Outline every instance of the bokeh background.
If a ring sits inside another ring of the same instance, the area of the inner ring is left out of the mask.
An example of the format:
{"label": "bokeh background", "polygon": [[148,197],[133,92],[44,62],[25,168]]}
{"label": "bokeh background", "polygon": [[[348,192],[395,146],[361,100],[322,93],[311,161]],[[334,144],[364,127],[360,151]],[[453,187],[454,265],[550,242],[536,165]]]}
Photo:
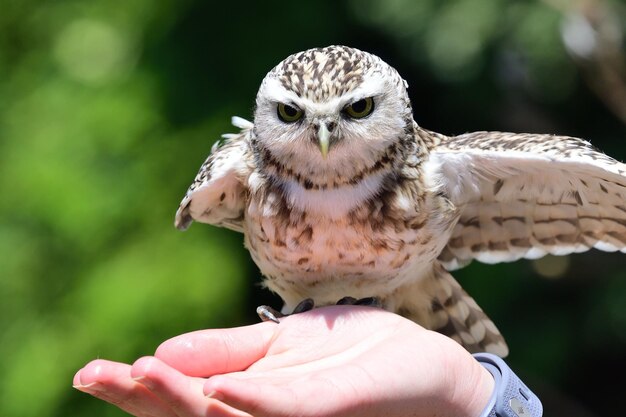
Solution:
{"label": "bokeh background", "polygon": [[[89,360],[98,357],[128,362],[153,351],[160,341],[180,333],[207,327],[240,325],[255,322],[254,307],[261,303],[280,303],[259,287],[260,277],[236,233],[196,224],[185,234],[173,229],[173,214],[190,181],[220,134],[235,131],[229,124],[231,114],[250,118],[256,90],[265,73],[287,55],[310,47],[341,43],[374,52],[398,69],[409,82],[416,120],[423,126],[449,135],[478,130],[555,133],[583,137],[617,159],[626,160],[625,3],[615,0],[423,0],[280,2],[216,2],[184,0],[113,0],[67,1],[3,0],[0,11],[0,416],[122,416],[121,412],[71,388],[72,374]],[[543,398],[547,416],[622,416],[626,366],[626,255],[594,252],[574,256],[491,266],[475,263],[455,275],[501,328],[511,347],[510,363]]]}

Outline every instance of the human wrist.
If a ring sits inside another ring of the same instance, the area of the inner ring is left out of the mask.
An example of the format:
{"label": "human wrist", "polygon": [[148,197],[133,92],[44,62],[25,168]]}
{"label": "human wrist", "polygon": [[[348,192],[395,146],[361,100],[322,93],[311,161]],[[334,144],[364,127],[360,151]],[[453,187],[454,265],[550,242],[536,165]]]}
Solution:
{"label": "human wrist", "polygon": [[450,411],[445,415],[456,416],[479,417],[488,404],[495,389],[495,382],[493,377],[490,372],[477,362],[469,353],[459,346],[460,350],[453,355],[448,355],[449,361],[447,365],[448,369],[448,394],[447,403],[444,409]]}
{"label": "human wrist", "polygon": [[424,412],[423,415],[433,415],[449,417],[478,417],[488,404],[495,387],[493,376],[473,358],[471,354],[451,339],[433,332],[431,339],[435,344],[435,355],[428,361],[436,366],[438,371],[431,380],[432,395],[430,403],[429,412]]}
{"label": "human wrist", "polygon": [[483,412],[488,405],[492,397],[495,390],[495,383],[493,375],[486,369],[474,360],[474,361],[478,366],[475,370],[475,372],[480,375],[476,375],[476,385],[472,388],[470,385],[469,390],[471,398],[467,399],[467,415],[471,417],[477,417],[481,416]]}

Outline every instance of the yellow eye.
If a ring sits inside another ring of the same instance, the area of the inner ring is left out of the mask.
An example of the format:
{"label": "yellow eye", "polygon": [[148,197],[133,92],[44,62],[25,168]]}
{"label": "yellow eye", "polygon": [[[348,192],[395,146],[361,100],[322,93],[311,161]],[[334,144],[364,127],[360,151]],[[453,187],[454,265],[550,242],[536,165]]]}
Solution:
{"label": "yellow eye", "polygon": [[301,118],[303,114],[302,110],[301,110],[296,107],[291,106],[283,103],[278,103],[277,109],[277,113],[280,120],[286,123],[291,123],[295,122]]}
{"label": "yellow eye", "polygon": [[357,119],[363,118],[371,114],[374,108],[374,101],[370,96],[369,98],[365,98],[352,103],[344,108],[343,112],[347,115],[352,118]]}

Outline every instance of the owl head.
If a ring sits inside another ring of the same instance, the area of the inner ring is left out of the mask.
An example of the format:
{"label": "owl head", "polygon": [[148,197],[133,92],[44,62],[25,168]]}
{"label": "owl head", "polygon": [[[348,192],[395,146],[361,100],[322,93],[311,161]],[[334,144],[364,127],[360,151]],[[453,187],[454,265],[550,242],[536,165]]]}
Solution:
{"label": "owl head", "polygon": [[407,85],[396,70],[376,56],[344,45],[311,49],[289,56],[268,73],[262,83],[257,96],[254,120],[254,141],[260,166],[272,166],[298,178],[312,187],[327,187],[342,181],[350,181],[383,161],[391,164],[413,126],[412,112],[406,89]]}

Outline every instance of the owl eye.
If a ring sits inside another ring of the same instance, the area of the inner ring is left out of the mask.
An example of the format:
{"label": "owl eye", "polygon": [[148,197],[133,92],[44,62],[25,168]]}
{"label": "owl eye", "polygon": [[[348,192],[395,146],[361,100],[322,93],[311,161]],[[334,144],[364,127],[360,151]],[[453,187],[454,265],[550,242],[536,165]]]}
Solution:
{"label": "owl eye", "polygon": [[358,119],[363,118],[371,114],[374,108],[374,100],[370,97],[359,100],[344,107],[343,112],[350,117],[354,119]]}
{"label": "owl eye", "polygon": [[292,123],[297,121],[301,118],[303,114],[302,110],[301,110],[296,107],[291,106],[283,103],[278,103],[277,109],[277,113],[280,120],[286,123]]}

